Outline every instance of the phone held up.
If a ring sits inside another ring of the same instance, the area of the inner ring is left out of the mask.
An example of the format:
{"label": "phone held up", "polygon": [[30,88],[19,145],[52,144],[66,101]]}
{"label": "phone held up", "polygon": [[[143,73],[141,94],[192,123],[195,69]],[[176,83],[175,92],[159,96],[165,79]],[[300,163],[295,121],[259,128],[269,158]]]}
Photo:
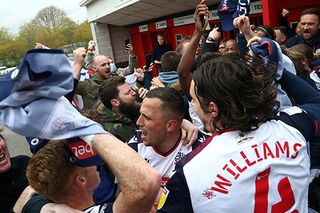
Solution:
{"label": "phone held up", "polygon": [[125,49],[129,48],[128,47],[128,44],[130,44],[130,39],[129,38],[125,40]]}
{"label": "phone held up", "polygon": [[145,57],[146,64],[146,68],[144,68],[148,70],[149,69],[152,62],[152,55],[151,54],[147,54]]}
{"label": "phone held up", "polygon": [[202,28],[203,27],[205,26],[205,20],[206,22],[205,17],[204,15],[201,15],[200,19],[202,24]]}

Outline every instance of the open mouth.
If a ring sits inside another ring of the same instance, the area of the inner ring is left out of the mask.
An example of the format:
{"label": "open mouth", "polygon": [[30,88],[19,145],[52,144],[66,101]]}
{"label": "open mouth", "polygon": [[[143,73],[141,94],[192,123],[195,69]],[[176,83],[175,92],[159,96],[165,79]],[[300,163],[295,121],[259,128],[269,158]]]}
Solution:
{"label": "open mouth", "polygon": [[146,137],[147,135],[146,131],[141,130],[141,137],[142,139]]}
{"label": "open mouth", "polygon": [[6,154],[2,153],[0,155],[0,163],[5,160],[5,155]]}

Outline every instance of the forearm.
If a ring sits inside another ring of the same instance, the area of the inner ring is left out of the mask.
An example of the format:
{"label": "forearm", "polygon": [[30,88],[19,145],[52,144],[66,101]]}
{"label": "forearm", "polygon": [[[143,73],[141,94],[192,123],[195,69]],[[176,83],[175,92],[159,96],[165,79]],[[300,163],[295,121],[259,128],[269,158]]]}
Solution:
{"label": "forearm", "polygon": [[193,62],[194,62],[197,48],[202,35],[202,34],[203,33],[195,31],[197,32],[194,32],[193,36],[185,52],[182,56],[179,64],[177,69],[179,76],[179,82],[181,87],[185,94],[189,94],[189,90],[192,78],[191,69]]}
{"label": "forearm", "polygon": [[298,77],[285,70],[282,75],[281,79],[279,81],[283,90],[299,104],[299,105],[311,103],[316,103],[320,104],[320,96],[318,92],[311,86],[309,84]]}
{"label": "forearm", "polygon": [[73,68],[73,75],[75,79],[79,80],[80,76],[80,74],[82,67],[80,64],[76,63],[74,63]]}
{"label": "forearm", "polygon": [[93,148],[106,163],[118,180],[121,192],[116,201],[113,208],[114,208],[115,212],[148,212],[152,205],[157,195],[161,182],[159,173],[150,166],[150,165],[128,146],[114,137],[113,136],[104,134],[105,135],[97,135],[94,137]]}
{"label": "forearm", "polygon": [[75,94],[75,91],[77,87],[79,81],[78,80],[74,78],[74,83],[73,90],[67,94],[66,93],[65,98],[67,98],[70,103],[71,103],[73,98]]}

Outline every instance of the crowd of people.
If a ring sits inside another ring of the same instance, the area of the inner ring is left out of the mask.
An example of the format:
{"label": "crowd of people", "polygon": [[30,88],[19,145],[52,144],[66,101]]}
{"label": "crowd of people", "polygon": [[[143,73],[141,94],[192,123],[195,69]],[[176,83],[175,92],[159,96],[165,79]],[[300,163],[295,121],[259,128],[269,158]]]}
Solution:
{"label": "crowd of people", "polygon": [[[87,51],[84,47],[74,50],[72,63],[63,59],[43,61],[35,60],[27,54],[24,59],[29,61],[27,68],[12,71],[0,78],[0,82],[8,82],[11,91],[27,91],[23,95],[33,94],[31,98],[20,98],[26,118],[36,108],[45,107],[37,102],[43,99],[61,103],[64,99],[68,106],[65,112],[72,115],[69,120],[63,120],[64,114],[50,123],[54,131],[48,130],[36,131],[33,119],[23,119],[23,131],[26,137],[31,137],[29,144],[35,147],[33,157],[22,156],[10,157],[5,138],[0,135],[0,212],[110,212],[160,212],[250,212],[320,212],[320,93],[320,10],[313,8],[302,11],[297,29],[290,29],[286,20],[290,12],[284,8],[278,27],[262,26],[253,26],[248,16],[240,16],[234,19],[233,24],[238,33],[236,39],[223,40],[219,27],[210,27],[208,6],[203,0],[195,7],[195,28],[192,37],[183,38],[175,51],[166,42],[163,34],[157,36],[158,45],[153,49],[151,63],[141,68],[137,67],[137,58],[131,43],[126,46],[129,65],[123,68],[117,67],[111,57],[95,54],[95,41],[89,41]],[[9,93],[0,95],[0,109],[7,109],[0,113],[0,122],[14,130],[13,126],[8,125],[12,113],[8,99],[15,100],[16,94]],[[28,54],[60,54],[38,43],[35,50],[31,50]],[[58,81],[62,75],[65,85],[54,85],[52,79]],[[26,70],[32,78],[19,77],[21,72]],[[79,118],[90,119],[92,123],[83,122],[74,124]],[[151,77],[153,65],[157,68],[157,76]],[[91,130],[96,125],[100,126],[92,133],[78,129]],[[46,92],[38,92],[37,87],[43,86]],[[69,132],[77,132],[70,137],[64,136]],[[55,91],[63,94],[58,96]]]}

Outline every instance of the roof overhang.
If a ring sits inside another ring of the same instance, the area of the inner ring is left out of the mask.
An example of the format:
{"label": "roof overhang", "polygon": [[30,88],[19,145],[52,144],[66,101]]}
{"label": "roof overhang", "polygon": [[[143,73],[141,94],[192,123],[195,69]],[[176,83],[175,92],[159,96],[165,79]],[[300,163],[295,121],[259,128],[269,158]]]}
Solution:
{"label": "roof overhang", "polygon": [[[83,0],[80,2],[80,6],[86,6],[88,14],[88,22],[98,22],[110,24],[118,26],[123,26],[135,24],[144,22],[162,17],[168,16],[181,13],[186,11],[190,11],[194,10],[196,6],[199,2],[199,0]],[[211,0],[210,5],[218,4],[221,0]]]}

